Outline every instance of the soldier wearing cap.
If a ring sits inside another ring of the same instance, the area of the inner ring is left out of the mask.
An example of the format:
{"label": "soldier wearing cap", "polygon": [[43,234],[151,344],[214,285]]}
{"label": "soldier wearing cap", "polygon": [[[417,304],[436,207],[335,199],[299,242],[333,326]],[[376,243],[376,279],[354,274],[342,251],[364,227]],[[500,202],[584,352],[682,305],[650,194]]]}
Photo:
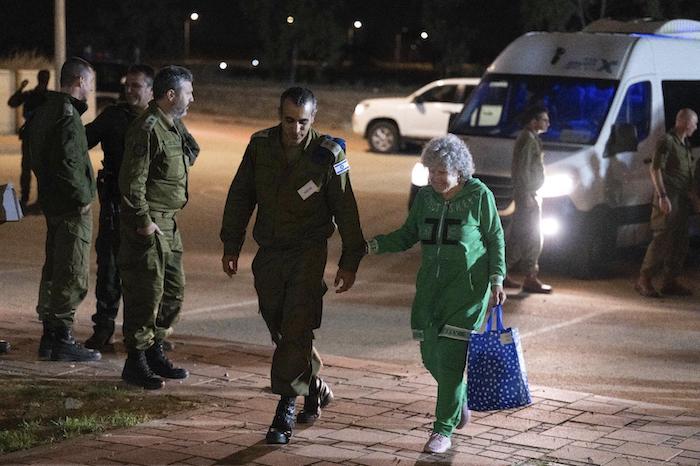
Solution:
{"label": "soldier wearing cap", "polygon": [[186,114],[189,105],[193,100],[192,75],[189,70],[176,66],[167,66],[158,72],[153,81],[153,99],[145,111],[132,124],[126,134],[124,156],[119,174],[119,190],[121,194],[120,229],[120,247],[117,259],[122,281],[124,308],[123,335],[128,354],[122,373],[122,379],[128,383],[148,389],[160,389],[163,385],[162,378],[183,379],[189,375],[186,369],[174,367],[163,351],[163,341],[170,333],[179,316],[184,295],[185,278],[182,263],[182,242],[175,215],[187,204],[188,194],[187,189],[188,173],[191,162],[183,147],[183,135],[176,122]]}
{"label": "soldier wearing cap", "polygon": [[43,324],[43,332],[39,345],[39,358],[60,361],[92,361],[101,359],[101,353],[83,347],[74,341],[72,333],[75,311],[87,294],[92,223],[91,204],[95,196],[95,182],[83,125],[80,117],[87,109],[86,99],[94,87],[94,71],[89,63],[74,56],[62,65],[60,76],[60,92],[46,91],[44,102],[35,111],[24,133],[32,169],[37,179],[39,202],[47,223],[46,256],[42,271],[37,311]]}
{"label": "soldier wearing cap", "polygon": [[352,287],[365,247],[356,204],[349,177],[349,165],[345,156],[344,141],[321,135],[312,128],[317,108],[316,98],[308,89],[293,86],[281,95],[279,107],[280,125],[253,134],[230,188],[223,217],[221,236],[224,246],[222,261],[224,272],[231,276],[238,272],[238,260],[249,220],[256,205],[257,212],[253,236],[259,247],[252,266],[260,311],[275,344],[271,373],[272,391],[281,397],[266,437],[267,443],[284,444],[289,442],[295,422],[295,402],[297,396],[305,396],[304,407],[296,417],[296,422],[313,423],[333,396],[327,384],[318,376],[322,363],[313,345],[313,331],[320,327],[323,296],[327,290],[323,277],[327,259],[327,240],[334,232],[337,224],[342,240],[342,253],[334,283],[337,293],[345,292]]}
{"label": "soldier wearing cap", "polygon": [[[678,281],[689,248],[689,217],[692,206],[695,163],[692,155],[689,137],[697,130],[698,116],[694,111],[685,107],[677,113],[674,127],[661,138],[653,157],[650,172],[655,191],[652,205],[651,226],[653,233],[653,239],[647,250],[635,288],[642,296],[656,298],[662,295],[673,295],[684,296],[691,295],[692,291]],[[662,276],[662,285],[659,293],[654,287],[651,279],[660,272]]]}

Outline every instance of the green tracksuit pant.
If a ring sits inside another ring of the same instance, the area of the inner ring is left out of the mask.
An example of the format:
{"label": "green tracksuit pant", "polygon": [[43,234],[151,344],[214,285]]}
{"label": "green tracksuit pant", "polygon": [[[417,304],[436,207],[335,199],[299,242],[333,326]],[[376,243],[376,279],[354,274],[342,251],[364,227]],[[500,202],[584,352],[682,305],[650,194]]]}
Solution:
{"label": "green tracksuit pant", "polygon": [[135,227],[124,221],[121,222],[121,236],[118,263],[122,281],[124,312],[123,332],[125,345],[128,350],[145,350],[152,346],[155,341],[161,341],[171,334],[179,317],[184,297],[185,277],[182,261],[183,248],[174,213],[161,213],[151,211],[151,218],[159,227],[163,234],[154,234],[146,237],[138,234]]}
{"label": "green tracksuit pant", "polygon": [[437,401],[435,411],[436,420],[432,430],[445,436],[450,437],[461,418],[462,405],[467,402],[467,386],[464,375],[465,371],[468,341],[459,340],[443,337],[438,337],[439,329],[431,327],[424,331],[424,339],[420,344],[421,357],[424,365],[436,381],[438,386]]}

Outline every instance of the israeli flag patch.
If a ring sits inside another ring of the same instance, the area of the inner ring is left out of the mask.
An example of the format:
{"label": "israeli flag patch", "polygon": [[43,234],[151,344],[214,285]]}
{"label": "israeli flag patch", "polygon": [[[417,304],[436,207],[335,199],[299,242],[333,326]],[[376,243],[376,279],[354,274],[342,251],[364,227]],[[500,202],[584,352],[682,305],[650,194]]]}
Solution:
{"label": "israeli flag patch", "polygon": [[343,159],[343,160],[333,165],[336,175],[340,175],[346,172],[350,169],[349,163],[347,159]]}

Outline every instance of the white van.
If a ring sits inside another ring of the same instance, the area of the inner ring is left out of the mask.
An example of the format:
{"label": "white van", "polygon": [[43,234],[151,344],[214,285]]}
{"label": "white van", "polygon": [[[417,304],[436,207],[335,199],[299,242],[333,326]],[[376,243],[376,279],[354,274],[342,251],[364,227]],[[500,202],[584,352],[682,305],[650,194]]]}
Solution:
{"label": "white van", "polygon": [[[599,20],[578,33],[528,33],[515,40],[493,62],[457,117],[453,119],[450,131],[464,138],[473,153],[478,177],[492,189],[503,218],[512,214],[511,158],[514,140],[521,129],[516,121],[526,106],[536,102],[544,104],[549,110],[551,128],[543,136],[546,180],[540,194],[543,198],[543,231],[545,235],[545,253],[566,259],[573,273],[580,276],[594,275],[617,247],[641,244],[650,238],[648,226],[653,188],[649,173],[649,165],[657,140],[674,124],[676,112],[685,106],[700,111],[700,22],[685,20],[659,22]],[[700,139],[699,131],[691,139],[696,161]]]}

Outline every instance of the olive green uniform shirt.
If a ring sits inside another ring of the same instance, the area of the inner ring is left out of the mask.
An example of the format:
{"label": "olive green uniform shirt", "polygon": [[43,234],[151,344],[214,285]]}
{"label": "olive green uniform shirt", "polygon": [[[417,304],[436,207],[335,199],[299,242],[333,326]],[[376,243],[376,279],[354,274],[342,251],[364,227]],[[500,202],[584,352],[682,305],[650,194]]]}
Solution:
{"label": "olive green uniform shirt", "polygon": [[665,189],[669,195],[674,194],[687,193],[691,190],[693,183],[695,164],[692,156],[690,143],[687,139],[682,141],[672,130],[662,137],[658,144],[652,160],[652,167],[657,170],[661,170]]}
{"label": "olive green uniform shirt", "polygon": [[46,101],[37,108],[26,131],[26,135],[31,161],[32,169],[37,178],[40,205],[47,216],[55,216],[78,211],[82,207],[91,203],[95,196],[96,188],[93,169],[89,156],[85,129],[79,116],[87,110],[87,104],[65,93],[60,92],[46,91]]}
{"label": "olive green uniform shirt", "polygon": [[187,182],[190,160],[183,150],[183,136],[176,125],[171,123],[153,100],[145,111],[132,124],[126,134],[124,156],[119,176],[119,187],[121,194],[121,219],[138,228],[147,227],[151,222],[150,211],[173,213],[182,209],[188,201]]}
{"label": "olive green uniform shirt", "polygon": [[326,240],[332,235],[337,224],[342,240],[342,253],[339,264],[342,269],[355,272],[364,253],[364,239],[361,230],[356,202],[350,182],[348,171],[338,174],[334,166],[345,161],[345,153],[340,148],[334,160],[320,160],[313,154],[326,139],[312,128],[298,151],[285,155],[281,142],[281,127],[277,126],[255,133],[252,137],[237,173],[230,187],[225,208],[220,237],[224,244],[224,254],[239,255],[245,236],[246,228],[256,205],[258,209],[253,234],[255,240],[262,247],[286,249]]}
{"label": "olive green uniform shirt", "polygon": [[544,171],[543,152],[540,138],[534,133],[527,129],[523,129],[520,133],[514,145],[511,175],[516,202],[524,196],[530,194],[534,194],[544,184]]}

